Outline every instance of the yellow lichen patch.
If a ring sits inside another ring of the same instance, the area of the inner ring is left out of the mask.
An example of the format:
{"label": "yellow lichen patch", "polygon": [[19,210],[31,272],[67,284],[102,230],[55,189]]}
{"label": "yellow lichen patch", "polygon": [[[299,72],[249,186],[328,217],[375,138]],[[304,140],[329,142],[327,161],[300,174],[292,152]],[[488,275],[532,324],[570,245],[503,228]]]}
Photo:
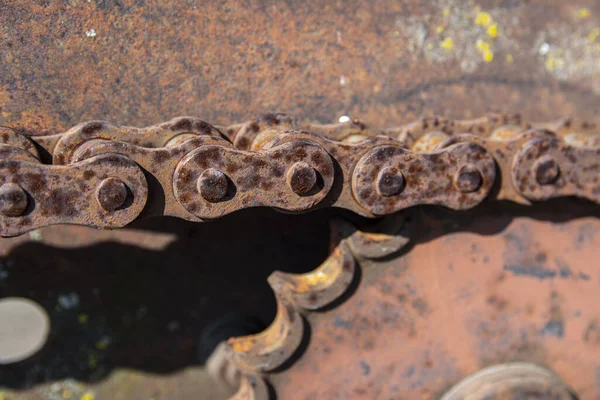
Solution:
{"label": "yellow lichen patch", "polygon": [[585,18],[589,17],[591,13],[590,12],[587,8],[579,8],[581,9],[577,10],[577,16],[580,18]]}
{"label": "yellow lichen patch", "polygon": [[73,393],[72,391],[67,389],[62,392],[62,398],[66,400],[67,399],[71,399],[73,397]]}
{"label": "yellow lichen patch", "polygon": [[233,350],[234,351],[240,353],[246,353],[250,351],[256,344],[256,343],[255,339],[250,338],[252,339],[243,340],[243,337],[242,339],[231,342],[231,346]]}
{"label": "yellow lichen patch", "polygon": [[450,16],[450,11],[449,9],[445,9],[444,11],[443,9],[443,15],[446,19],[447,18]]}
{"label": "yellow lichen patch", "polygon": [[98,365],[98,357],[96,353],[92,352],[91,351],[88,355],[88,365],[91,369],[95,369]]}
{"label": "yellow lichen patch", "polygon": [[485,27],[489,27],[493,22],[493,20],[491,16],[488,12],[478,11],[475,18],[475,24],[481,26]]}
{"label": "yellow lichen patch", "polygon": [[588,36],[588,40],[593,43],[593,42],[597,42],[596,41],[600,35],[600,28],[594,28],[590,33]]}
{"label": "yellow lichen patch", "polygon": [[565,62],[563,59],[554,57],[555,56],[550,55],[546,58],[545,63],[546,67],[549,71],[553,71],[555,70],[563,67]]}
{"label": "yellow lichen patch", "polygon": [[476,45],[477,49],[481,51],[490,50],[490,46],[491,47],[489,43],[483,40],[479,39],[478,41],[477,39]]}
{"label": "yellow lichen patch", "polygon": [[492,61],[493,61],[494,55],[494,54],[491,48],[491,44],[490,43],[480,39],[476,41],[476,45],[477,49],[481,52],[483,60],[488,63]]}
{"label": "yellow lichen patch", "polygon": [[88,391],[89,392],[84,393],[80,398],[80,400],[95,400],[95,395],[93,393]]}
{"label": "yellow lichen patch", "polygon": [[83,313],[81,313],[80,315],[79,313],[78,319],[80,324],[84,325],[88,322],[89,318],[87,314]]}
{"label": "yellow lichen patch", "polygon": [[506,62],[508,63],[512,63],[514,60],[513,56],[511,55],[513,54],[506,54],[505,59]]}
{"label": "yellow lichen patch", "polygon": [[434,46],[432,43],[428,43],[426,46],[427,51],[428,50],[432,50]]}
{"label": "yellow lichen patch", "polygon": [[483,60],[488,63],[492,62],[494,57],[493,51],[487,50],[483,52]]}
{"label": "yellow lichen patch", "polygon": [[8,400],[8,398],[5,393],[1,392],[0,393],[0,400]]}
{"label": "yellow lichen patch", "polygon": [[498,35],[498,24],[496,23],[494,23],[490,25],[487,30],[488,35],[492,38],[496,38]]}
{"label": "yellow lichen patch", "polygon": [[454,46],[453,40],[451,37],[447,37],[440,43],[440,47],[446,50],[452,50]]}
{"label": "yellow lichen patch", "polygon": [[440,25],[436,27],[436,31],[438,34],[443,32],[445,28],[443,27],[445,26]]}

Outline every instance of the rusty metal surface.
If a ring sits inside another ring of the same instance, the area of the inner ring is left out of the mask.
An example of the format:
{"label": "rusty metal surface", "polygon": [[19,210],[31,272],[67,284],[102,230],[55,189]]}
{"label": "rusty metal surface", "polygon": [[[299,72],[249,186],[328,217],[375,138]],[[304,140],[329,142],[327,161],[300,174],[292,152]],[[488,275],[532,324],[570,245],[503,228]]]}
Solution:
{"label": "rusty metal surface", "polygon": [[[13,145],[4,145],[8,181],[17,184],[28,175],[28,187],[5,188],[1,236],[14,236],[48,224],[71,223],[115,229],[143,217],[168,215],[195,221],[211,220],[245,208],[264,206],[290,212],[304,212],[328,206],[347,209],[368,217],[387,215],[417,205],[439,205],[458,210],[471,209],[487,199],[510,199],[523,204],[557,197],[576,196],[600,202],[600,166],[596,158],[600,152],[595,141],[599,136],[596,123],[566,119],[543,123],[527,122],[518,115],[492,114],[475,120],[425,119],[397,128],[378,130],[358,121],[348,121],[330,125],[307,124],[284,114],[267,114],[259,119],[221,129],[228,133],[223,138],[219,130],[203,121],[183,117],[146,129],[121,127],[98,121],[84,123],[47,141],[45,136],[29,137],[52,157],[52,167],[37,162],[25,137],[13,131]],[[103,165],[104,181],[97,185],[96,193],[82,196],[82,207],[91,207],[93,211],[64,214],[41,199],[48,188],[38,179],[32,185],[30,177],[63,171],[70,185],[89,192],[88,180],[97,173],[86,169],[91,160],[100,157],[114,160]],[[124,160],[138,177],[135,182],[119,177]],[[235,149],[236,145],[255,150]],[[97,204],[103,213],[94,212]],[[23,172],[29,167],[39,171]],[[580,139],[567,141],[572,135]]]}
{"label": "rusty metal surface", "polygon": [[600,368],[597,341],[598,306],[593,300],[596,293],[599,225],[597,211],[580,203],[563,202],[529,212],[530,217],[523,216],[523,208],[497,208],[495,213],[480,208],[467,218],[459,219],[453,214],[426,212],[423,216],[426,223],[413,238],[415,245],[398,257],[378,262],[364,260],[361,264],[361,281],[353,295],[336,308],[319,313],[307,313],[306,318],[311,327],[310,341],[291,369],[270,374],[270,381],[281,398],[432,398],[438,398],[460,380],[487,366],[516,360],[550,367],[581,399],[596,398],[600,390],[597,379]]}
{"label": "rusty metal surface", "polygon": [[487,0],[483,2],[440,0],[403,3],[389,0],[372,3],[356,0],[348,2],[320,1],[307,3],[233,0],[215,3],[196,1],[75,0],[66,2],[38,1],[3,2],[0,6],[0,58],[0,124],[35,133],[59,133],[85,120],[101,119],[134,126],[148,126],[176,115],[194,115],[221,125],[243,120],[266,110],[278,110],[328,123],[342,115],[359,115],[384,126],[394,126],[429,112],[457,118],[474,117],[490,109],[521,111],[530,118],[548,120],[557,110],[587,118],[593,117],[598,99],[596,29],[600,10],[594,0],[564,2]]}
{"label": "rusty metal surface", "polygon": [[[363,156],[354,170],[352,183],[354,195],[362,205],[375,215],[385,215],[418,204],[435,204],[454,209],[466,210],[480,203],[489,193],[495,181],[495,164],[492,155],[478,145],[463,143],[433,153],[425,154],[413,153],[397,147],[380,146]],[[393,182],[391,190],[387,180],[394,177],[402,178],[397,182]]]}
{"label": "rusty metal surface", "polygon": [[143,174],[134,162],[124,156],[107,154],[89,159],[76,165],[66,167],[56,166],[51,167],[27,161],[4,159],[0,162],[0,184],[0,209],[4,215],[0,222],[1,229],[5,236],[13,236],[37,228],[57,223],[86,225],[98,228],[123,226],[133,221],[145,206],[147,194],[147,184]]}
{"label": "rusty metal surface", "polygon": [[[50,204],[41,187],[24,184],[24,176],[8,171],[7,184],[0,189],[3,237],[21,234],[44,224],[74,222],[114,229],[141,217],[169,215],[194,221],[219,217],[246,206],[266,205],[289,211],[307,211],[320,207],[339,207],[370,217],[429,202],[427,191],[442,191],[401,166],[359,165],[371,175],[359,192],[352,174],[364,155],[386,145],[398,153],[431,160],[458,148],[485,149],[479,155],[496,166],[456,165],[442,183],[443,189],[478,199],[466,206],[477,206],[485,197],[527,204],[556,197],[574,195],[598,202],[598,126],[589,120],[597,114],[600,48],[599,5],[593,1],[560,2],[488,0],[482,2],[443,0],[408,2],[320,1],[316,3],[230,1],[210,3],[194,1],[74,0],[66,2],[3,2],[0,7],[0,121],[2,137],[0,154],[13,168],[32,168],[49,176],[61,170],[60,186],[82,186],[82,167],[99,157],[126,158],[148,196],[129,189],[119,176],[122,170],[107,164],[104,177],[76,208],[90,207],[101,213],[78,221]],[[565,331],[566,312],[593,314],[595,307],[583,301],[593,295],[589,289],[578,291],[593,275],[587,262],[597,256],[592,250],[567,247],[579,219],[559,226],[533,225],[532,232],[550,243],[539,260],[526,249],[507,246],[506,254],[522,255],[523,261],[501,264],[509,255],[487,263],[507,274],[534,275],[542,287],[521,284],[517,277],[506,278],[505,300],[482,300],[493,277],[483,262],[465,262],[466,245],[444,244],[431,232],[442,231],[450,240],[455,236],[433,223],[411,251],[394,260],[392,254],[402,250],[414,236],[385,225],[370,224],[372,229],[341,228],[340,247],[315,271],[297,275],[274,273],[270,281],[279,305],[273,326],[255,337],[232,340],[232,359],[246,371],[237,398],[265,397],[266,389],[257,372],[280,368],[301,352],[307,333],[301,314],[317,308],[321,313],[307,315],[313,331],[309,349],[295,368],[273,376],[272,384],[283,398],[340,396],[344,398],[395,395],[394,388],[380,384],[394,379],[410,398],[437,395],[478,368],[517,354],[553,368],[584,396],[597,394],[589,374],[574,375],[577,361],[593,368],[594,349],[583,355],[581,340],[552,347]],[[262,194],[267,177],[263,169],[279,146],[293,147],[298,139],[335,165],[330,185],[319,185],[323,174],[306,159],[278,165],[274,186],[287,192]],[[448,275],[431,286],[431,270],[420,265],[435,253],[441,263],[455,256],[463,276],[481,275],[471,286]],[[194,178],[183,194],[175,189],[175,172],[191,154],[202,155],[206,150],[220,153],[212,166],[201,155],[191,160],[206,167],[189,169]],[[469,318],[488,325],[440,339],[439,321],[459,324],[452,316],[471,313]],[[388,289],[413,298],[415,281],[423,295],[395,314],[387,301]],[[523,310],[510,302],[520,295],[538,308],[550,289],[550,312]],[[582,257],[575,267],[547,269],[548,253],[557,259],[564,254]],[[494,225],[496,209],[487,205],[488,213],[474,223],[476,233]],[[460,291],[470,303],[449,313],[450,294]],[[495,253],[505,233],[483,239],[483,252]],[[464,336],[473,343],[490,332],[499,340],[466,350]],[[322,351],[332,362],[322,366],[313,350],[324,342],[333,344]],[[358,370],[347,367],[365,352],[379,351],[374,363],[360,358]],[[243,167],[232,180],[226,169],[246,156]],[[403,196],[421,184],[418,200],[405,205]],[[294,115],[264,114],[245,123],[230,125],[269,110],[290,112]],[[240,182],[249,189],[246,199],[231,197]],[[351,271],[342,267],[350,254],[362,263]],[[187,116],[153,127],[174,115],[196,115],[217,125]],[[30,225],[28,212],[48,217]],[[535,350],[519,348],[513,332]],[[591,321],[584,337],[593,337],[596,325]],[[128,208],[132,201],[147,204],[143,210]],[[387,203],[383,208],[370,209],[370,201]],[[580,117],[546,123],[566,114]],[[491,110],[509,111],[476,118]],[[369,272],[370,265],[383,266],[377,273]],[[334,334],[337,328],[346,329],[348,336]],[[378,193],[373,201],[363,188]],[[134,396],[151,397],[143,388]],[[448,195],[432,202],[448,204]],[[443,366],[431,359],[437,351]],[[360,341],[373,335],[370,346]],[[333,376],[335,366],[346,373]],[[537,213],[537,203],[525,213]],[[505,350],[508,342],[520,350]],[[297,388],[297,380],[311,383]],[[318,385],[326,375],[329,385]],[[175,390],[170,396],[187,396]],[[36,148],[23,134],[33,137]],[[75,206],[72,197],[63,203]]]}

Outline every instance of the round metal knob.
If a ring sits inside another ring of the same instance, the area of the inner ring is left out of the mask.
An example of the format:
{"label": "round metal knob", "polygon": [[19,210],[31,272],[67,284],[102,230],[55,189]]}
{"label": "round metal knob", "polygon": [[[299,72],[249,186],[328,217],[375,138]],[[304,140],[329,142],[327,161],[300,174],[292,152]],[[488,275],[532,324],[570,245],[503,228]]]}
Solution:
{"label": "round metal knob", "polygon": [[536,180],[540,185],[548,185],[554,183],[558,178],[560,174],[560,169],[558,164],[556,160],[548,156],[544,156],[539,159],[534,163],[533,167]]}
{"label": "round metal knob", "polygon": [[6,183],[0,187],[0,212],[4,215],[10,217],[17,217],[22,215],[26,210],[28,203],[27,193],[17,184],[13,183]]}
{"label": "round metal knob", "polygon": [[390,167],[386,167],[381,170],[378,175],[377,182],[377,190],[380,195],[387,197],[397,195],[402,191],[404,187],[405,181],[403,174],[395,168]]}
{"label": "round metal knob", "polygon": [[314,168],[303,162],[297,162],[289,169],[287,176],[289,185],[294,192],[299,195],[304,195],[310,192],[315,186],[317,182],[317,174]]}
{"label": "round metal knob", "polygon": [[115,211],[123,206],[127,198],[128,192],[126,184],[119,179],[111,177],[103,180],[98,187],[97,194],[96,194],[98,202],[103,209],[109,212]]}
{"label": "round metal knob", "polygon": [[480,172],[474,165],[470,164],[465,164],[459,168],[455,176],[455,185],[457,189],[464,193],[468,193],[477,191],[481,187],[483,180],[482,176]]}
{"label": "round metal knob", "polygon": [[197,189],[204,199],[210,202],[217,202],[223,199],[227,193],[227,191],[229,184],[227,176],[222,172],[214,168],[210,168],[203,171],[197,181]]}

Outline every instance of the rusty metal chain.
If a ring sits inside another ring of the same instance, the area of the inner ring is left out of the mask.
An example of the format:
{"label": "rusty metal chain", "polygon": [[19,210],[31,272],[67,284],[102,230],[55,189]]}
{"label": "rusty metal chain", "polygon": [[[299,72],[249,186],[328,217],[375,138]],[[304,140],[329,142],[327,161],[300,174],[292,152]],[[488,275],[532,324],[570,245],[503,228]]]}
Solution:
{"label": "rusty metal chain", "polygon": [[358,230],[346,221],[332,221],[335,249],[323,264],[309,273],[298,275],[275,271],[268,280],[277,300],[277,314],[271,325],[259,334],[229,339],[226,346],[226,357],[241,374],[240,388],[231,400],[269,399],[265,374],[284,365],[298,349],[304,335],[303,313],[329,306],[347,291],[356,275],[356,260],[386,257],[405,246],[410,240],[412,206],[426,204],[440,205],[457,210],[467,210],[488,199],[507,200],[526,205],[556,197],[577,196],[600,204],[600,131],[595,124],[565,119],[549,123],[529,123],[517,115],[489,115],[476,120],[460,121],[429,117],[394,129],[374,129],[357,120],[331,125],[307,124],[283,114],[269,114],[244,123],[220,128],[197,119],[184,117],[144,129],[120,127],[101,121],[83,123],[60,135],[25,137],[5,127],[0,129],[0,236],[15,236],[46,225],[64,223],[85,225],[100,228],[119,228],[143,217],[167,215],[194,221],[211,220],[244,208],[265,206],[289,212],[304,212],[325,207],[343,208],[369,218],[382,217],[368,230]]}
{"label": "rusty metal chain", "polygon": [[0,128],[0,237],[15,236],[46,225],[64,223],[85,225],[100,228],[120,228],[142,217],[168,215],[192,221],[211,220],[244,208],[266,206],[289,212],[304,212],[323,207],[344,208],[366,217],[384,216],[416,205],[435,204],[458,210],[473,208],[487,198],[505,199],[525,204],[561,196],[576,196],[600,203],[600,137],[595,124],[567,119],[541,124],[527,122],[517,115],[491,115],[468,122],[429,117],[394,129],[373,129],[357,120],[331,125],[306,124],[284,114],[269,114],[247,122],[227,127],[216,127],[195,118],[182,117],[145,129],[121,127],[102,121],[85,122],[60,135],[24,137],[8,128]]}

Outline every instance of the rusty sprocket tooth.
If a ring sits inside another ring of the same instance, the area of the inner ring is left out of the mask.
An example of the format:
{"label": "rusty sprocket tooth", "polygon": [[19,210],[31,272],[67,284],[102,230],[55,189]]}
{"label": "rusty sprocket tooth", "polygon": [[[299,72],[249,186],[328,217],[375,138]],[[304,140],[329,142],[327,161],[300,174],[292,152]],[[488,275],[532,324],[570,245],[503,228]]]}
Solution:
{"label": "rusty sprocket tooth", "polygon": [[301,342],[304,331],[303,320],[299,310],[306,309],[313,310],[323,307],[342,295],[352,282],[355,269],[355,262],[346,242],[342,241],[323,264],[313,271],[306,274],[290,274],[276,271],[267,279],[275,294],[277,303],[277,313],[271,325],[264,331],[254,335],[235,338],[231,338],[228,343],[231,356],[235,363],[242,371],[261,372],[270,371],[279,367],[289,359],[297,349]]}

